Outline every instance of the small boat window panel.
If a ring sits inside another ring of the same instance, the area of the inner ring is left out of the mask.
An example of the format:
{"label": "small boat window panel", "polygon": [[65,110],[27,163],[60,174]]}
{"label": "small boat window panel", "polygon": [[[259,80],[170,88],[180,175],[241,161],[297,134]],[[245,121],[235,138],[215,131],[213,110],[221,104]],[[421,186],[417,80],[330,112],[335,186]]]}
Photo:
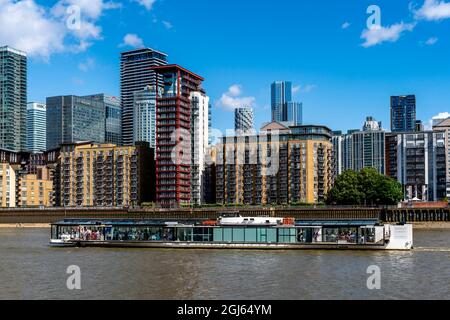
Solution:
{"label": "small boat window panel", "polygon": [[278,231],[278,242],[281,243],[295,243],[296,241],[296,229],[294,228],[279,228]]}
{"label": "small boat window panel", "polygon": [[322,228],[320,227],[306,227],[304,228],[298,228],[297,231],[297,242],[300,243],[318,243],[322,242]]}

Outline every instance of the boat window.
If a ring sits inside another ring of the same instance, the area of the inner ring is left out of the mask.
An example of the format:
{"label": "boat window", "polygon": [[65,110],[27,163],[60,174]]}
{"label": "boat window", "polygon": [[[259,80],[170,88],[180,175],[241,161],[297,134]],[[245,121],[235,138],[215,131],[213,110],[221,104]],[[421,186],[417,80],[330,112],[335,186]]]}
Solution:
{"label": "boat window", "polygon": [[276,243],[277,241],[277,229],[273,228],[267,228],[267,243]]}
{"label": "boat window", "polygon": [[376,231],[374,227],[370,228],[366,227],[368,228],[360,228],[359,234],[359,238],[358,243],[361,244],[371,244],[376,243]]}
{"label": "boat window", "polygon": [[223,228],[223,241],[226,242],[232,242],[233,240],[232,236],[233,232],[232,233],[232,228]]}
{"label": "boat window", "polygon": [[193,240],[193,228],[178,228],[177,231],[177,241],[186,242],[192,242]]}
{"label": "boat window", "polygon": [[301,229],[297,229],[297,242],[302,243],[312,243],[313,235],[313,230],[310,228],[299,228]]}
{"label": "boat window", "polygon": [[298,240],[295,239],[297,238],[296,229],[294,228],[279,228],[278,231],[279,236],[278,238],[278,242],[281,243],[294,243]]}
{"label": "boat window", "polygon": [[268,242],[267,233],[267,228],[258,228],[257,231],[257,242],[262,243],[266,243]]}
{"label": "boat window", "polygon": [[[112,234],[112,240],[117,241],[161,241],[163,237],[164,233],[163,228],[157,227],[113,227],[109,233]],[[110,237],[107,232],[105,237]]]}
{"label": "boat window", "polygon": [[357,228],[340,228],[339,231],[339,238],[338,242],[341,243],[347,243],[356,244],[357,240]]}
{"label": "boat window", "polygon": [[339,228],[324,228],[323,241],[329,243],[336,243],[338,242],[339,234]]}
{"label": "boat window", "polygon": [[173,241],[174,239],[174,228],[163,228],[163,233],[162,240],[165,241]]}
{"label": "boat window", "polygon": [[221,228],[214,228],[213,235],[213,241],[216,242],[222,242],[224,241],[223,234],[223,229]]}
{"label": "boat window", "polygon": [[245,229],[243,228],[233,228],[233,236],[232,241],[235,242],[245,242]]}
{"label": "boat window", "polygon": [[213,233],[212,228],[194,228],[193,241],[196,242],[211,242],[213,239]]}
{"label": "boat window", "polygon": [[246,228],[245,231],[245,242],[252,243],[256,243],[257,241],[257,229],[255,228]]}
{"label": "boat window", "polygon": [[58,227],[56,225],[52,225],[51,230],[51,238],[54,239],[58,239],[58,231],[57,233]]}

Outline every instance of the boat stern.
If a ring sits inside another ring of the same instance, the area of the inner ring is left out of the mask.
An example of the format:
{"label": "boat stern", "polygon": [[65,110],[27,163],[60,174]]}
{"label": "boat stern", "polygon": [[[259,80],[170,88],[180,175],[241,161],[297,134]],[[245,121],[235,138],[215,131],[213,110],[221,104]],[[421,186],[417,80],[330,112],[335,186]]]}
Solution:
{"label": "boat stern", "polygon": [[413,225],[409,224],[405,224],[403,225],[391,225],[387,226],[387,230],[389,234],[389,242],[386,249],[391,250],[413,250]]}

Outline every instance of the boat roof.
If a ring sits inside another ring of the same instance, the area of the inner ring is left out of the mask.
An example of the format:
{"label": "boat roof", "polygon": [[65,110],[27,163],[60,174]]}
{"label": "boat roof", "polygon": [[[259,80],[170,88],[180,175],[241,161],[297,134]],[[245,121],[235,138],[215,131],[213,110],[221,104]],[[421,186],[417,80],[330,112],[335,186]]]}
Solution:
{"label": "boat roof", "polygon": [[[191,226],[201,222],[204,220],[192,219],[183,220],[175,219],[158,219],[144,220],[122,219],[66,219],[55,223],[53,225],[69,226],[80,225],[86,226],[107,225],[134,226],[165,226],[169,224],[182,226],[183,225],[189,225]],[[380,223],[378,219],[365,219],[363,220],[298,220],[295,222],[295,226],[334,226],[338,227],[353,226],[370,226],[379,225]],[[257,223],[251,226],[258,226]]]}
{"label": "boat roof", "polygon": [[378,219],[365,219],[363,220],[310,220],[296,221],[295,224],[297,226],[337,226],[341,227],[346,226],[371,226],[380,224]]}
{"label": "boat roof", "polygon": [[158,219],[150,220],[116,219],[104,219],[106,220],[100,219],[66,219],[61,221],[54,223],[54,225],[67,225],[71,226],[76,225],[125,225],[153,225],[157,226],[162,225],[166,225],[167,223],[180,222],[179,220],[174,220],[166,219],[162,220]]}

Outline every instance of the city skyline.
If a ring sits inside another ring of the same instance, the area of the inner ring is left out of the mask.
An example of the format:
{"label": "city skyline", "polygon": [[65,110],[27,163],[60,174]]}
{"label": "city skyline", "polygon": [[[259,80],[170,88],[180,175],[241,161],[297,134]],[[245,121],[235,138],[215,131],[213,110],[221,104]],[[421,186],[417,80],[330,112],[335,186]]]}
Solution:
{"label": "city skyline", "polygon": [[[445,88],[450,85],[449,66],[442,64],[450,47],[444,33],[449,22],[446,15],[427,18],[424,1],[419,1],[415,9],[409,9],[407,1],[392,3],[380,1],[382,29],[378,37],[363,32],[366,28],[368,2],[340,4],[324,1],[328,9],[323,17],[316,17],[324,13],[315,4],[286,2],[292,10],[283,13],[289,16],[296,13],[299,21],[293,25],[289,18],[280,19],[282,7],[264,1],[257,9],[263,23],[250,16],[252,6],[231,1],[230,8],[201,0],[186,4],[177,4],[181,8],[175,12],[167,10],[174,2],[156,0],[150,11],[136,2],[125,1],[117,8],[102,1],[97,11],[88,11],[81,6],[82,18],[98,28],[97,38],[79,39],[79,45],[86,44],[75,53],[70,50],[50,50],[46,47],[39,51],[31,43],[27,44],[29,55],[29,101],[45,102],[45,97],[66,94],[85,95],[100,91],[119,97],[119,67],[116,61],[121,52],[140,47],[149,47],[169,54],[169,61],[174,61],[205,77],[205,88],[212,101],[213,127],[225,132],[233,127],[233,108],[250,101],[255,111],[255,126],[259,127],[269,120],[265,115],[270,109],[270,83],[280,80],[292,81],[295,93],[293,99],[303,102],[305,124],[319,123],[336,130],[345,130],[358,127],[358,122],[369,114],[385,123],[389,123],[389,96],[417,94],[417,116],[429,128],[432,117],[446,111],[450,95]],[[239,8],[233,11],[236,23],[231,29],[223,27],[206,14],[208,27],[206,43],[189,43],[184,31],[201,24],[185,17],[181,12],[223,10],[225,14],[231,8]],[[281,31],[285,30],[280,40],[295,39],[294,46],[303,50],[285,50],[282,59],[274,59],[278,46],[268,47],[265,38],[254,38],[259,41],[247,42],[245,34],[253,31],[270,36]],[[27,39],[26,26],[13,37],[0,33],[0,42],[13,46],[21,42],[16,39]],[[241,47],[239,54],[231,53],[225,42],[220,42],[221,36],[231,37],[237,46]],[[39,1],[38,5],[49,13],[53,7],[53,1]],[[384,29],[397,32],[393,38],[384,38],[380,35]],[[247,16],[254,22],[254,26],[248,27]],[[330,117],[336,109],[344,111]],[[398,25],[403,20],[402,28],[390,28]],[[352,113],[355,117],[343,117],[347,113]],[[429,0],[428,7],[438,4]],[[58,3],[80,3],[73,0]],[[126,18],[134,14],[133,22]],[[73,67],[67,69],[68,60]],[[125,20],[129,22],[126,26],[121,22]]]}
{"label": "city skyline", "polygon": [[[275,318],[305,313],[295,301],[450,300],[448,262],[450,250],[450,87],[450,0],[318,0],[189,0],[0,0],[0,300],[112,301],[157,300],[157,309],[146,310],[170,319]],[[328,307],[326,314],[336,315],[340,308]],[[281,307],[276,302],[285,300],[295,302]]]}

